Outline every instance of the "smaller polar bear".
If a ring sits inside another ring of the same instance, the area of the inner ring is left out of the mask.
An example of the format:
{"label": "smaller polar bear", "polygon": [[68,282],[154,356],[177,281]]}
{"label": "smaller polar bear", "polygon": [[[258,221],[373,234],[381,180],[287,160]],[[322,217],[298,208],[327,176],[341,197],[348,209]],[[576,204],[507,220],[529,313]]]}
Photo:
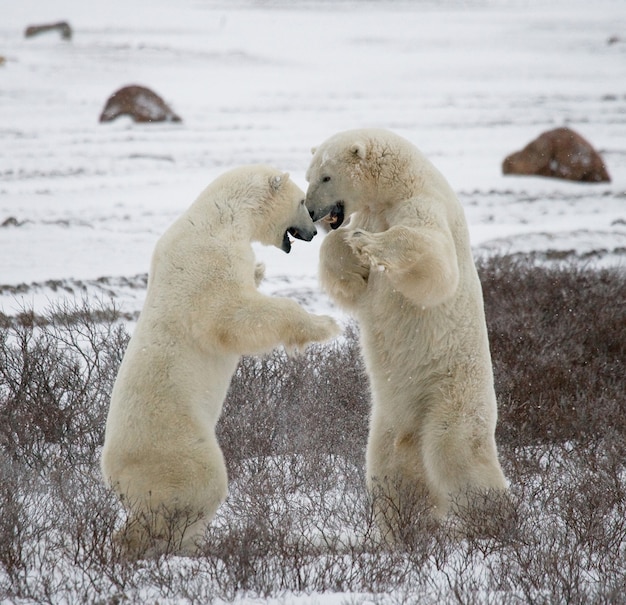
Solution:
{"label": "smaller polar bear", "polygon": [[247,166],[229,171],[211,183],[191,206],[159,239],[153,255],[145,303],[120,367],[112,393],[101,463],[104,479],[118,493],[129,513],[127,525],[117,536],[123,548],[130,557],[150,556],[164,552],[190,553],[227,494],[227,476],[223,457],[215,435],[215,429],[229,385],[241,355],[266,352],[282,344],[289,350],[301,349],[311,342],[328,340],[340,331],[331,317],[311,315],[293,300],[262,295],[257,289],[264,267],[255,263],[251,241],[291,251],[290,235],[309,241],[317,233],[304,202],[304,193],[285,175],[267,166]]}
{"label": "smaller polar bear", "polygon": [[508,488],[498,460],[494,435],[497,411],[481,287],[471,252],[467,225],[461,205],[444,177],[410,142],[386,130],[362,129],[336,134],[316,149],[306,176],[309,185],[305,202],[315,221],[326,217],[333,230],[325,237],[320,250],[320,283],[335,302],[353,314],[360,324],[362,351],[373,394],[366,462],[368,482],[382,527],[393,533],[399,530],[401,512],[411,510],[417,494],[423,494],[438,518],[485,500],[485,494],[503,492]]}

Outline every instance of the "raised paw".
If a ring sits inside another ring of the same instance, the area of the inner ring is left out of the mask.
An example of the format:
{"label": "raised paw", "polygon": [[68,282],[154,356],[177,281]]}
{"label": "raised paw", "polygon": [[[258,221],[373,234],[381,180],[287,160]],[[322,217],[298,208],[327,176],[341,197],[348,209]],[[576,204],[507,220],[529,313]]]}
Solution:
{"label": "raised paw", "polygon": [[377,235],[360,229],[355,229],[349,233],[346,240],[352,251],[359,260],[364,263],[375,266],[384,267],[383,253]]}
{"label": "raised paw", "polygon": [[318,325],[317,334],[315,340],[319,342],[325,341],[333,338],[341,333],[341,328],[333,318],[325,315],[316,316],[316,322]]}
{"label": "raised paw", "polygon": [[322,342],[332,338],[340,333],[340,328],[333,318],[323,315],[309,315],[305,322],[299,326],[292,338],[285,342],[285,349],[289,355],[297,354],[302,351],[310,344],[314,342]]}

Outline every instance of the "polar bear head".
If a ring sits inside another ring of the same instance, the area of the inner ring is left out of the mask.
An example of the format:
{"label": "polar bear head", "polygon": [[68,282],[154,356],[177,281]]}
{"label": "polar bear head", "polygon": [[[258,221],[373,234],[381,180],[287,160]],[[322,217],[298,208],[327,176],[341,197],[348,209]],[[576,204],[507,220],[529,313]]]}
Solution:
{"label": "polar bear head", "polygon": [[337,133],[312,151],[313,156],[306,175],[309,185],[306,197],[306,205],[314,221],[326,217],[331,228],[336,229],[353,213],[367,207],[372,208],[406,196],[407,191],[414,181],[412,156],[416,151],[410,142],[389,131],[378,129],[358,129]]}
{"label": "polar bear head", "polygon": [[[216,200],[220,208],[220,223],[231,222],[243,238],[245,233],[249,234],[252,241],[275,246],[287,253],[291,250],[291,237],[309,241],[318,233],[305,204],[305,194],[290,178],[288,174],[266,165],[250,165],[232,169],[215,181],[214,186],[220,193]],[[224,198],[229,201],[223,203]]]}
{"label": "polar bear head", "polygon": [[290,178],[288,173],[275,173],[268,176],[270,196],[265,200],[264,213],[267,221],[262,232],[257,234],[261,243],[278,247],[288,254],[291,249],[291,241],[290,236],[309,242],[318,233],[305,203],[305,194]]}

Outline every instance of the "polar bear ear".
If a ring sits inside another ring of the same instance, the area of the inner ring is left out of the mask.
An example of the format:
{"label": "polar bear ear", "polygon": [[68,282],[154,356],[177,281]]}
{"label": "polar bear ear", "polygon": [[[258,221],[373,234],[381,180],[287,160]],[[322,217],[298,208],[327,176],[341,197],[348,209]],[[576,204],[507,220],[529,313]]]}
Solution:
{"label": "polar bear ear", "polygon": [[312,147],[311,150],[311,154],[314,155],[316,153],[317,149],[317,147]]}
{"label": "polar bear ear", "polygon": [[355,142],[350,148],[350,152],[356,157],[362,160],[365,160],[367,155],[366,146],[361,142]]}
{"label": "polar bear ear", "polygon": [[288,181],[290,175],[286,172],[281,175],[278,175],[270,178],[270,185],[273,190],[277,191],[281,188],[284,183]]}

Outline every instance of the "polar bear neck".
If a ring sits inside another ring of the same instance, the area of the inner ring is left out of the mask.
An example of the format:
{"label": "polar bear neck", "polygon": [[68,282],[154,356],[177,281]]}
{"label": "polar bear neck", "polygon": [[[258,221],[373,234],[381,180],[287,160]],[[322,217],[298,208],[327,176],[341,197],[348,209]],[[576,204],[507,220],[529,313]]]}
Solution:
{"label": "polar bear neck", "polygon": [[443,192],[453,194],[450,185],[440,172],[421,151],[412,145],[399,149],[383,142],[373,149],[374,157],[380,158],[371,168],[371,178],[376,185],[373,189],[375,198],[366,204],[376,208],[385,207],[396,207],[400,201],[416,197],[441,197]]}
{"label": "polar bear neck", "polygon": [[[411,198],[424,185],[424,179],[415,168],[416,163],[413,151],[418,151],[412,149],[408,152],[395,146],[387,144],[383,141],[374,142],[369,153],[369,158],[366,162],[368,177],[375,186],[372,190],[375,198],[372,205],[376,206],[396,204],[398,200]],[[376,157],[376,161],[371,160]]]}
{"label": "polar bear neck", "polygon": [[254,204],[240,201],[235,205],[231,196],[223,196],[216,198],[201,195],[191,207],[187,215],[187,219],[196,229],[216,237],[224,234],[242,241],[250,241],[254,239],[254,225],[260,221],[254,217],[259,214],[258,202]]}

